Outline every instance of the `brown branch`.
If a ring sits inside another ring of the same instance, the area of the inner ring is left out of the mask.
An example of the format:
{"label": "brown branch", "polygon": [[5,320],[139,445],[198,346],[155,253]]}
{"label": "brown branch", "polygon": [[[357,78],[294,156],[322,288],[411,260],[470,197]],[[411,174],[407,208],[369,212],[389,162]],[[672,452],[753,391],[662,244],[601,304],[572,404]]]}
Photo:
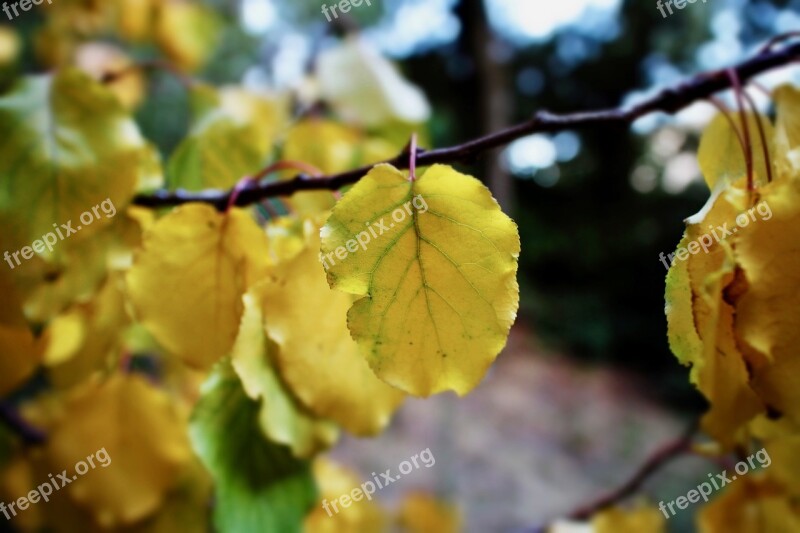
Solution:
{"label": "brown branch", "polygon": [[[758,74],[787,64],[800,57],[800,43],[794,43],[776,51],[772,45],[734,67],[703,73],[673,87],[661,91],[654,96],[626,109],[612,109],[559,115],[540,110],[528,121],[456,146],[425,151],[419,149],[416,161],[419,166],[460,161],[468,161],[484,151],[503,146],[519,138],[538,132],[553,132],[598,126],[627,126],[639,118],[657,112],[672,114],[731,86],[732,81],[728,71],[734,71],[742,85]],[[335,190],[358,181],[375,165],[366,166],[337,174],[312,178],[302,174],[292,180],[268,183],[252,184],[240,191],[235,201],[236,206],[249,205],[271,197],[288,196],[300,191],[319,190]],[[135,196],[133,204],[149,207],[166,207],[192,202],[208,203],[223,211],[229,203],[231,191],[210,190],[195,192],[162,190],[151,194]],[[401,169],[408,168],[409,159],[407,150],[384,162]]]}
{"label": "brown branch", "polygon": [[661,447],[646,460],[629,479],[616,489],[592,502],[577,509],[566,517],[573,520],[586,520],[594,514],[619,502],[636,493],[644,482],[652,475],[673,459],[691,450],[692,441],[698,427],[697,422],[693,422],[681,437]]}

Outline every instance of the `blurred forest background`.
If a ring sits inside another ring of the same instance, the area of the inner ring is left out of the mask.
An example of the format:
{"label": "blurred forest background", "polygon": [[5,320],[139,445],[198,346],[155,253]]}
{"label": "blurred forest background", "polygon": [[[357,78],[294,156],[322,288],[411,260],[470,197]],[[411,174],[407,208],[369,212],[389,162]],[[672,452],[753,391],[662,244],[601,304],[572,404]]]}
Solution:
{"label": "blurred forest background", "polygon": [[[715,112],[712,106],[700,102],[674,117],[648,116],[629,129],[611,127],[528,137],[458,168],[485,180],[510,216],[519,224],[523,251],[520,261],[521,313],[506,354],[481,389],[458,403],[449,394],[427,402],[410,401],[387,433],[374,440],[349,439],[333,453],[367,475],[430,445],[437,458],[437,468],[419,474],[417,484],[435,486],[462,506],[469,531],[510,531],[558,515],[620,480],[657,444],[679,433],[689,418],[703,409],[702,400],[667,347],[663,292],[666,271],[658,256],[673,251],[683,231],[682,220],[698,210],[709,195],[696,163],[697,134]],[[218,84],[237,83],[278,91],[301,87],[318,54],[346,34],[358,32],[367,44],[398,63],[406,78],[421,87],[431,104],[426,147],[447,147],[526,119],[539,109],[567,112],[614,107],[634,101],[700,71],[724,67],[747,56],[768,37],[800,28],[800,0],[771,1],[713,0],[691,4],[664,19],[653,0],[373,0],[328,23],[319,0],[207,0],[215,19],[209,25],[210,59],[196,76]],[[69,47],[68,34],[43,27],[45,3],[9,23],[0,13],[0,90],[5,90],[15,71],[37,71]],[[154,72],[148,79],[150,96],[136,114],[144,133],[167,157],[185,133],[188,120],[187,94],[173,76]],[[654,494],[680,494],[693,478],[691,459],[670,478],[662,478]],[[10,30],[22,40],[23,61],[13,66],[1,66],[11,44]],[[758,79],[767,88],[786,81],[793,69],[781,69]],[[150,45],[126,49],[139,61],[157,56]],[[754,92],[758,104],[767,107],[766,97]]]}

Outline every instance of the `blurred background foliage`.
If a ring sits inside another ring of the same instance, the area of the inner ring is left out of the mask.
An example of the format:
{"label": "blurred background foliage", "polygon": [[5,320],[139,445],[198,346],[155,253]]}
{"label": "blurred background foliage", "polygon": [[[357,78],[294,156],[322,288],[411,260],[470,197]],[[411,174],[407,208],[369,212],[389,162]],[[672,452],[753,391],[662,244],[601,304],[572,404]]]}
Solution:
{"label": "blurred background foliage", "polygon": [[[140,14],[155,2],[121,2],[132,7],[119,13],[120,34],[94,35],[90,14],[101,16],[103,0],[58,0],[59,17],[46,3],[8,22],[0,14],[0,86],[4,91],[19,72],[41,71],[72,61],[82,53],[88,68],[110,68],[166,55],[177,66],[215,84],[237,83],[278,92],[303,86],[318,51],[326,49],[344,34],[359,32],[368,45],[399,62],[406,77],[421,87],[432,104],[429,146],[448,146],[529,118],[537,109],[565,112],[620,106],[694,73],[726,65],[745,57],[764,38],[800,27],[800,0],[768,1],[720,0],[691,4],[664,19],[653,1],[593,0],[463,0],[373,0],[328,23],[319,0],[210,0],[202,2],[167,2],[171,11],[150,28]],[[674,117],[651,116],[636,123],[633,130],[609,128],[525,137],[462,168],[485,179],[519,225],[523,241],[520,276],[523,293],[521,315],[549,347],[603,364],[619,364],[642,371],[651,379],[655,391],[674,404],[698,409],[700,400],[667,348],[662,294],[666,270],[657,256],[671,252],[683,231],[682,219],[698,210],[708,196],[693,155],[699,130],[714,110],[701,102]],[[186,133],[189,120],[188,96],[175,77],[158,72],[146,78],[125,79],[145,135],[167,156]],[[785,80],[786,70],[765,77],[763,83],[769,87]],[[86,52],[81,42],[104,42],[107,47]],[[154,39],[139,38],[152,31]]]}

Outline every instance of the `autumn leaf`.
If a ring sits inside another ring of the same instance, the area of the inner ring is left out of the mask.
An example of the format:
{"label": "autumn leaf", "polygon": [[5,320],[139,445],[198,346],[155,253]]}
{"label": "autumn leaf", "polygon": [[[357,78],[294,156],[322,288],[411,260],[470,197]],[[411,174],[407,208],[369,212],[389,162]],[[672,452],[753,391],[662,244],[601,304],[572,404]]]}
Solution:
{"label": "autumn leaf", "polygon": [[162,4],[157,11],[154,29],[155,41],[167,57],[175,64],[188,71],[198,70],[210,57],[212,53],[216,48],[221,31],[221,24],[217,14],[202,4],[181,0],[171,0]]}
{"label": "autumn leaf", "polygon": [[780,176],[789,178],[797,176],[800,171],[800,89],[790,85],[783,85],[774,90],[773,95],[776,111],[775,140],[775,151],[773,152],[775,160],[775,167]]}
{"label": "autumn leaf", "polygon": [[40,338],[35,338],[31,329],[25,318],[21,301],[6,269],[0,269],[0,292],[3,296],[3,302],[0,306],[0,396],[5,396],[14,390],[33,374],[42,360],[47,341]]}
{"label": "autumn leaf", "polygon": [[223,101],[232,101],[230,97],[225,98],[213,88],[198,84],[190,89],[193,121],[189,134],[174,151],[167,164],[168,183],[170,187],[191,190],[199,190],[207,188],[230,188],[247,175],[255,173],[265,160],[271,139],[263,139],[265,133],[260,121],[278,121],[277,117],[254,115],[245,120],[240,116],[246,112],[239,111],[239,117],[224,108]]}
{"label": "autumn leaf", "polygon": [[164,347],[192,366],[205,369],[223,356],[228,355],[236,337],[243,309],[242,298],[247,289],[265,274],[267,251],[266,236],[245,211],[235,208],[222,215],[206,204],[188,204],[174,210],[155,223],[145,235],[142,248],[127,276],[128,292],[138,318]]}
{"label": "autumn leaf", "polygon": [[190,435],[194,449],[214,478],[216,499],[213,522],[220,533],[234,533],[250,531],[300,532],[303,520],[316,498],[316,490],[309,462],[294,458],[288,448],[265,440],[258,423],[258,405],[247,397],[239,380],[226,361],[215,369],[204,387],[203,395],[191,418]]}
{"label": "autumn leaf", "polygon": [[[747,175],[744,152],[735,131],[731,125],[731,120],[742,135],[744,135],[741,118],[737,115],[729,118],[719,113],[703,131],[698,152],[698,162],[710,190],[714,190],[719,180],[731,184]],[[749,129],[753,161],[753,174],[757,183],[766,183],[768,174],[767,167],[770,163],[765,157],[764,144],[758,132],[759,120],[765,133],[768,154],[775,154],[773,125],[766,116],[749,113],[745,115]]]}
{"label": "autumn leaf", "polygon": [[359,296],[348,313],[348,325],[373,370],[382,380],[414,395],[425,396],[450,389],[463,396],[478,384],[504,344],[517,312],[519,297],[516,275],[520,243],[516,225],[502,212],[485,185],[444,165],[435,165],[414,182],[390,165],[378,165],[348,191],[333,211],[322,232],[322,253],[327,262],[330,287]]}
{"label": "autumn leaf", "polygon": [[118,274],[108,278],[104,284],[92,300],[88,302],[76,303],[64,313],[52,320],[44,334],[49,343],[45,356],[45,364],[49,378],[54,386],[61,388],[73,386],[89,377],[92,373],[111,369],[121,347],[121,332],[130,321],[126,312],[121,275]]}
{"label": "autumn leaf", "polygon": [[435,531],[439,533],[458,533],[463,530],[462,519],[458,509],[453,505],[438,499],[427,493],[417,491],[405,495],[398,512],[397,521],[404,533],[425,533]]}
{"label": "autumn leaf", "polygon": [[319,247],[318,226],[307,220],[305,230],[306,245],[301,253],[274,268],[268,281],[256,287],[255,292],[262,306],[267,335],[279,347],[275,352],[276,366],[281,377],[301,403],[318,417],[331,419],[349,431],[358,435],[369,435],[377,433],[387,425],[392,415],[404,399],[403,393],[384,383],[375,376],[360,354],[358,346],[350,337],[346,324],[346,313],[353,301],[350,296],[330,289],[327,285],[324,270],[318,259]]}
{"label": "autumn leaf", "polygon": [[427,120],[431,114],[430,106],[425,96],[419,88],[402,78],[394,65],[380,55],[370,46],[356,38],[350,38],[337,47],[332,48],[321,53],[317,61],[317,75],[322,98],[330,102],[345,119],[372,127],[396,120],[412,123],[421,123]]}
{"label": "autumn leaf", "polygon": [[774,412],[789,415],[796,423],[800,421],[800,396],[794,376],[800,369],[800,356],[797,349],[800,342],[800,317],[796,311],[800,302],[800,297],[795,290],[787,290],[787,284],[796,279],[800,262],[800,254],[796,245],[800,220],[800,186],[795,179],[781,179],[760,188],[759,217],[744,231],[737,232],[736,258],[747,282],[746,291],[736,300],[736,331],[741,337],[743,346],[750,348],[757,356],[752,357],[753,387]]}
{"label": "autumn leaf", "polygon": [[613,507],[600,512],[593,517],[591,522],[595,533],[666,533],[666,520],[661,511],[654,507],[640,507],[628,510]]}
{"label": "autumn leaf", "polygon": [[[63,468],[72,473],[78,461],[85,461],[87,456],[104,449],[108,456],[107,465],[103,467],[99,456],[95,461],[97,467],[78,477],[65,488],[74,500],[91,510],[97,522],[107,527],[122,524],[130,524],[154,512],[163,502],[168,492],[174,488],[181,470],[191,460],[191,452],[185,432],[186,422],[166,394],[156,389],[142,377],[116,375],[104,383],[91,382],[78,390],[66,401],[63,412],[49,432],[48,445],[48,456],[54,471],[60,472]],[[158,435],[158,439],[142,437],[148,435]]]}
{"label": "autumn leaf", "polygon": [[299,404],[287,386],[280,378],[274,365],[275,354],[280,348],[267,338],[260,303],[254,295],[249,293],[244,296],[244,311],[238,336],[232,351],[232,364],[249,398],[261,401],[259,416],[259,423],[266,436],[273,442],[289,446],[296,457],[307,458],[331,446],[337,439],[339,435],[338,427],[331,421],[317,418]]}
{"label": "autumn leaf", "polygon": [[0,98],[0,130],[14,133],[0,138],[0,231],[11,233],[22,242],[29,244],[54,230],[54,226],[70,221],[77,232],[57,247],[53,253],[58,254],[111,224],[106,217],[99,217],[88,224],[82,224],[79,216],[108,199],[118,211],[128,205],[142,172],[152,173],[152,149],[142,137],[135,123],[110,91],[77,70],[65,69],[54,75],[24,78],[11,92]]}
{"label": "autumn leaf", "polygon": [[[304,529],[305,533],[379,533],[386,530],[389,520],[388,513],[379,506],[372,496],[366,497],[361,489],[361,499],[354,500],[348,508],[338,507],[339,512],[335,512],[331,502],[335,502],[343,495],[350,494],[361,486],[362,482],[356,473],[326,458],[321,457],[314,461],[313,471],[320,493],[316,504],[305,520]],[[327,504],[328,512],[323,503]]]}
{"label": "autumn leaf", "polygon": [[729,487],[718,497],[701,509],[697,516],[697,533],[750,533],[757,532],[772,533],[800,531],[800,515],[793,500],[777,485],[766,479],[757,479],[751,475],[738,481]]}
{"label": "autumn leaf", "polygon": [[703,428],[729,449],[734,443],[738,433],[749,420],[764,409],[763,404],[751,387],[745,356],[741,351],[734,330],[735,310],[725,291],[735,282],[736,265],[732,249],[733,241],[717,241],[710,232],[720,227],[736,227],[735,220],[741,211],[741,202],[744,198],[742,189],[728,188],[720,185],[701,212],[687,220],[686,232],[677,249],[687,253],[676,254],[668,275],[665,298],[669,340],[672,351],[683,364],[692,365],[691,380],[707,398],[711,405],[703,420]]}

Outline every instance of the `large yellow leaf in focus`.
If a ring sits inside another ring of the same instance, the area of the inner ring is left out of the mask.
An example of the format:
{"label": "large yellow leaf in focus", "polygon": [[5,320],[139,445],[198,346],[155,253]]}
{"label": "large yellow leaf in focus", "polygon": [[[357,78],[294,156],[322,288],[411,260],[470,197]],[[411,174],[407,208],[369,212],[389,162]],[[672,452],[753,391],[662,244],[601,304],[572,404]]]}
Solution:
{"label": "large yellow leaf in focus", "polygon": [[[721,182],[704,208],[696,215],[688,219],[685,234],[677,249],[686,249],[686,254],[676,255],[668,275],[665,298],[670,347],[682,364],[692,365],[691,380],[711,403],[710,409],[703,419],[703,428],[727,448],[732,446],[739,430],[753,417],[763,411],[763,405],[751,387],[745,358],[738,345],[734,333],[734,308],[725,296],[735,280],[735,264],[731,247],[736,236],[748,232],[752,228],[742,228],[727,239],[717,241],[713,232],[721,237],[724,232],[720,227],[730,230],[736,228],[735,218],[741,211],[741,203],[746,196],[740,188],[725,188]],[[706,252],[699,244],[706,234],[705,242],[712,241]],[[691,242],[698,242],[693,255],[687,250]]]}
{"label": "large yellow leaf in focus", "polygon": [[[743,149],[729,120],[723,114],[718,114],[705,129],[702,134],[698,151],[698,162],[709,189],[714,190],[719,180],[732,184],[747,174]],[[764,146],[758,131],[758,121],[760,121],[765,133],[769,154],[775,154],[773,126],[768,118],[762,115],[747,113],[746,118],[749,129],[753,158],[754,183],[766,183],[768,162],[764,156]],[[742,122],[738,114],[732,114],[731,118],[743,136]]]}
{"label": "large yellow leaf in focus", "polygon": [[278,346],[275,359],[280,375],[298,399],[317,416],[334,420],[347,430],[358,435],[371,435],[380,432],[388,423],[392,415],[404,398],[404,394],[377,379],[359,352],[359,347],[351,338],[346,325],[347,310],[353,303],[352,296],[330,289],[326,282],[324,270],[318,259],[319,242],[318,227],[308,220],[305,231],[308,245],[293,258],[278,265],[273,271],[270,281],[255,287],[262,304],[267,334]]}
{"label": "large yellow leaf in focus", "polygon": [[177,411],[171,398],[153,387],[142,377],[116,375],[104,383],[90,383],[66,401],[62,415],[50,430],[47,447],[49,459],[56,473],[64,469],[74,475],[76,463],[104,448],[108,455],[107,466],[102,466],[101,457],[95,458],[96,467],[79,476],[64,488],[75,501],[91,510],[98,523],[108,526],[133,523],[153,512],[163,503],[168,492],[175,487],[182,470],[193,457],[186,432],[187,422],[185,415]]}
{"label": "large yellow leaf in focus", "polygon": [[797,385],[797,376],[800,371],[800,316],[800,295],[794,288],[800,274],[800,248],[797,243],[800,236],[800,183],[796,180],[780,179],[759,189],[761,210],[765,215],[737,235],[736,258],[747,280],[747,290],[736,303],[736,329],[746,345],[763,355],[765,362],[755,364],[753,370],[753,386],[773,411],[786,414],[796,423],[800,422],[800,390]]}
{"label": "large yellow leaf in focus", "polygon": [[273,359],[279,347],[267,339],[263,321],[263,316],[257,298],[249,292],[244,297],[245,308],[238,336],[232,351],[232,365],[241,380],[246,394],[252,399],[261,401],[259,416],[259,423],[264,432],[271,441],[288,446],[297,458],[308,458],[329,447],[338,439],[339,433],[338,427],[330,421],[317,418],[297,403],[275,369]]}
{"label": "large yellow leaf in focus", "polygon": [[348,325],[375,373],[386,382],[420,397],[451,389],[463,396],[477,385],[504,345],[518,308],[519,291],[516,279],[520,242],[515,223],[503,213],[487,188],[476,179],[442,165],[434,165],[413,183],[391,165],[378,165],[348,191],[335,208],[323,230],[322,252],[326,257],[330,286],[360,296],[348,313]]}
{"label": "large yellow leaf in focus", "polygon": [[[339,512],[335,512],[330,502],[335,501],[343,495],[352,493],[353,489],[359,488],[363,482],[356,473],[325,458],[318,458],[313,465],[313,472],[319,491],[319,499],[312,511],[306,518],[304,528],[305,533],[379,533],[385,531],[389,522],[388,517],[384,510],[378,505],[373,496],[369,498],[362,496],[359,501],[354,501],[347,509],[337,505]],[[329,512],[324,509],[323,502],[327,502]]]}
{"label": "large yellow leaf in focus", "polygon": [[205,369],[230,351],[236,337],[243,309],[242,296],[265,272],[267,253],[266,236],[246,211],[234,208],[224,215],[207,205],[188,204],[177,208],[159,220],[145,233],[143,245],[127,277],[128,292],[138,317],[160,344],[192,366]]}
{"label": "large yellow leaf in focus", "polygon": [[592,525],[595,533],[664,533],[666,529],[666,520],[662,512],[654,507],[643,507],[631,510],[623,510],[615,507],[600,512],[592,517]]}

